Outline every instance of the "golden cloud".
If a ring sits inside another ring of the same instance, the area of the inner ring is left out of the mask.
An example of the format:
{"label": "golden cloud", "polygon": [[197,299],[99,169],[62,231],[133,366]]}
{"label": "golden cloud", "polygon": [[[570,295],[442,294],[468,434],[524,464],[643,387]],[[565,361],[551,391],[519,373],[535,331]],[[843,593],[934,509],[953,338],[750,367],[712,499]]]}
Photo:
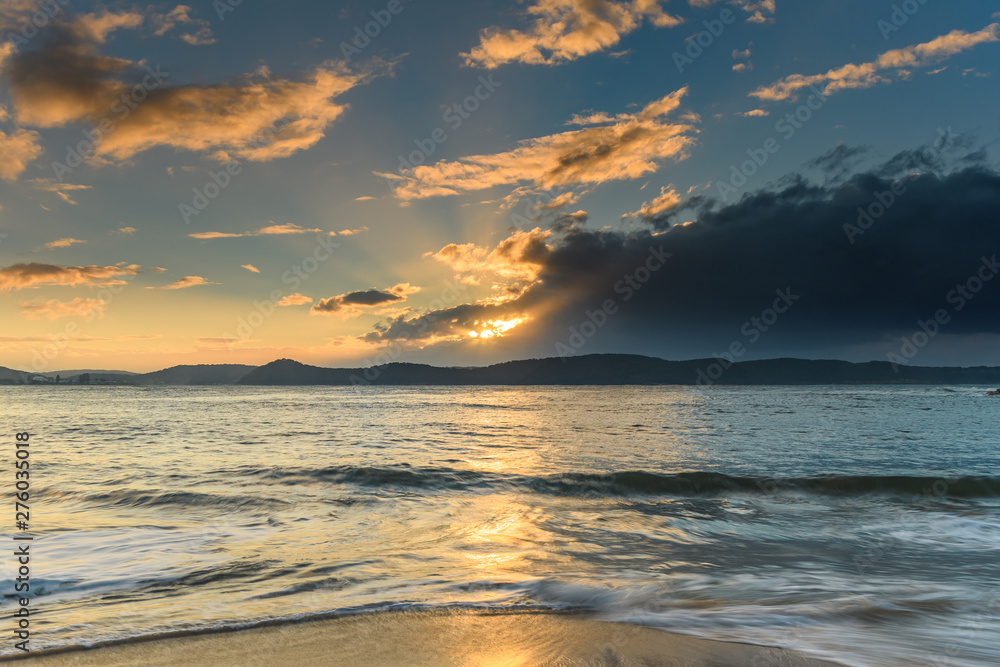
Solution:
{"label": "golden cloud", "polygon": [[214,285],[220,284],[218,283],[211,282],[200,276],[187,276],[171,284],[160,287],[150,287],[146,289],[175,290],[180,290],[199,286]]}
{"label": "golden cloud", "polygon": [[44,248],[53,249],[70,247],[77,244],[83,244],[87,242],[85,241],[73,238],[64,238],[45,244]]}
{"label": "golden cloud", "polygon": [[980,44],[1000,41],[1000,24],[994,23],[977,32],[969,33],[958,29],[928,42],[886,52],[873,61],[860,64],[848,64],[825,73],[810,76],[797,74],[786,77],[773,84],[761,87],[751,93],[753,97],[766,101],[777,101],[794,100],[800,90],[813,86],[820,86],[825,96],[841,90],[869,88],[881,83],[891,83],[893,73],[897,77],[906,77],[909,70],[931,66],[947,58],[972,48]]}
{"label": "golden cloud", "polygon": [[623,217],[638,217],[650,219],[671,210],[680,204],[682,200],[681,196],[677,193],[673,186],[666,186],[661,189],[660,194],[650,202],[645,202],[639,210],[628,214]]}
{"label": "golden cloud", "polygon": [[298,293],[297,293],[283,297],[277,304],[278,307],[287,307],[304,305],[312,303],[314,299]]}
{"label": "golden cloud", "polygon": [[659,0],[633,0],[629,2],[614,2],[607,0],[537,0],[527,10],[528,16],[536,17],[529,30],[500,30],[494,27],[482,32],[479,45],[462,55],[467,65],[492,69],[510,62],[529,64],[553,64],[570,61],[592,53],[606,50],[618,44],[622,36],[636,30],[647,19],[656,27],[672,27],[684,22],[679,18],[665,13]]}
{"label": "golden cloud", "polygon": [[[374,76],[374,69],[363,73],[350,70],[342,63],[329,61],[296,79],[274,78],[265,68],[232,82],[203,85],[170,85],[170,73],[144,64],[102,54],[100,49],[111,31],[140,27],[144,17],[136,12],[104,12],[56,19],[40,48],[18,53],[5,46],[0,56],[5,58],[3,70],[18,124],[42,128],[58,127],[75,122],[91,124],[101,139],[96,143],[93,160],[125,160],[138,153],[159,146],[206,153],[223,160],[238,159],[265,161],[285,157],[313,146],[324,137],[327,129],[347,108],[334,99]],[[180,25],[193,26],[194,32],[180,36],[189,43],[209,43],[213,38],[206,22],[190,17],[190,8],[182,4],[167,14],[153,14],[149,20],[158,36]],[[22,155],[30,154],[32,134],[18,134]],[[1,167],[0,174],[24,171],[9,159],[10,165]]]}
{"label": "golden cloud", "polygon": [[307,229],[291,223],[285,224],[273,224],[258,230],[239,233],[207,232],[188,234],[190,238],[202,240],[207,240],[227,238],[238,238],[262,236],[285,235],[291,235],[313,233],[327,234],[333,236],[338,234],[335,232],[329,232],[319,229]]}
{"label": "golden cloud", "polygon": [[37,132],[19,129],[8,134],[0,130],[0,178],[7,180],[15,180],[24,172],[29,163],[41,155],[40,136]]}
{"label": "golden cloud", "polygon": [[94,317],[103,318],[106,304],[104,300],[76,298],[68,302],[62,302],[58,300],[49,300],[41,302],[28,302],[18,305],[22,313],[29,320],[45,319],[54,320],[66,317]]}
{"label": "golden cloud", "polygon": [[458,274],[463,282],[477,284],[481,276],[491,274],[508,279],[530,283],[536,280],[541,267],[549,256],[553,248],[546,242],[553,235],[552,231],[536,228],[530,231],[516,231],[493,248],[485,248],[472,243],[462,244],[449,244],[436,253],[429,253],[425,255],[449,266]]}
{"label": "golden cloud", "polygon": [[686,87],[651,103],[637,113],[614,116],[596,115],[571,120],[572,124],[599,125],[520,142],[514,150],[492,155],[479,155],[417,167],[399,174],[377,173],[393,182],[395,197],[405,201],[481,190],[500,185],[511,185],[528,182],[544,189],[602,183],[608,181],[634,179],[659,169],[658,161],[666,159],[684,160],[695,140],[697,116],[686,116],[687,122],[677,123],[667,122],[664,117],[679,108],[681,98],[689,91]]}
{"label": "golden cloud", "polygon": [[108,284],[110,279],[137,274],[140,267],[137,265],[69,267],[36,263],[17,264],[0,270],[0,290],[22,289],[46,286],[97,286]]}

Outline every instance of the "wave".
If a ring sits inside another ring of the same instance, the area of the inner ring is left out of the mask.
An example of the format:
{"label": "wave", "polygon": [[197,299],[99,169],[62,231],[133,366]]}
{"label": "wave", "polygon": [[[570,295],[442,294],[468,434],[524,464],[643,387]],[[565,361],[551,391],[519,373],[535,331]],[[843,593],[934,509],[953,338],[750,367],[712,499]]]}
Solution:
{"label": "wave", "polygon": [[148,489],[124,489],[102,492],[90,492],[78,490],[58,490],[49,488],[40,490],[37,495],[51,501],[56,500],[72,502],[81,502],[91,506],[125,508],[146,508],[168,506],[179,506],[186,507],[195,506],[219,509],[234,510],[253,508],[273,508],[289,504],[285,500],[247,495],[208,493],[174,490]]}
{"label": "wave", "polygon": [[242,474],[270,479],[279,483],[291,485],[320,482],[386,489],[394,488],[443,490],[518,489],[549,495],[666,496],[715,496],[735,493],[757,495],[796,493],[849,496],[880,495],[907,498],[957,498],[968,499],[1000,497],[1000,476],[929,477],[921,476],[824,475],[804,477],[735,476],[722,473],[701,471],[668,474],[645,471],[628,471],[603,474],[571,473],[531,476],[442,468],[332,466],[323,468],[242,470]]}

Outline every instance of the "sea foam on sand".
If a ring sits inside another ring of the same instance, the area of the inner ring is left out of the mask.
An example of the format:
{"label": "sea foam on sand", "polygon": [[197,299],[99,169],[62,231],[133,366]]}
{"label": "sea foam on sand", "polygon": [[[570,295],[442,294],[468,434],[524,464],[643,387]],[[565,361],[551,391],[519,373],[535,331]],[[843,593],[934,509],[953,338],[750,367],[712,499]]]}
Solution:
{"label": "sea foam on sand", "polygon": [[384,612],[239,630],[147,639],[87,649],[37,653],[14,663],[42,667],[132,667],[136,665],[167,667],[251,666],[290,665],[303,666],[362,665],[617,665],[710,667],[732,666],[833,667],[833,663],[812,659],[779,649],[703,640],[638,626],[594,621],[580,614],[479,612]]}

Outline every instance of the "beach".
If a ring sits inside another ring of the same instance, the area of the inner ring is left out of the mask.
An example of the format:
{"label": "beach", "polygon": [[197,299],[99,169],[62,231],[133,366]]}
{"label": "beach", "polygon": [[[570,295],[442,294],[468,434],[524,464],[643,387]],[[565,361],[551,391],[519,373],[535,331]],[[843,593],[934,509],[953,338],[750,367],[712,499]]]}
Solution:
{"label": "beach", "polygon": [[133,641],[85,650],[67,650],[19,659],[15,664],[33,667],[132,667],[139,665],[162,667],[189,667],[294,665],[303,667],[337,665],[481,665],[500,666],[539,665],[619,665],[714,667],[750,665],[757,667],[834,667],[835,663],[807,658],[786,650],[697,639],[639,626],[596,621],[577,614],[477,612],[384,612],[302,623],[277,625],[237,631],[208,633]]}

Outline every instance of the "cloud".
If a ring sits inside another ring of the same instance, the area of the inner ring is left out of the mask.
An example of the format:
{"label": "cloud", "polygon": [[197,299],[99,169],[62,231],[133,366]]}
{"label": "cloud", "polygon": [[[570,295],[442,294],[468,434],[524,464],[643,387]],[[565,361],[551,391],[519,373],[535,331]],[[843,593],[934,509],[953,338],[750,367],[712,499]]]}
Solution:
{"label": "cloud", "polygon": [[40,190],[56,193],[62,200],[71,205],[79,205],[68,193],[73,191],[77,191],[91,189],[92,186],[63,183],[50,178],[39,178],[28,181],[31,186]]}
{"label": "cloud", "polygon": [[412,286],[408,283],[400,283],[386,290],[371,289],[344,294],[320,300],[311,310],[311,314],[319,314],[328,315],[346,311],[347,315],[354,315],[360,312],[357,308],[371,308],[404,302],[411,295],[420,291],[419,287]]}
{"label": "cloud", "polygon": [[806,166],[810,168],[816,168],[830,180],[836,182],[841,182],[843,178],[854,171],[859,163],[869,152],[869,147],[857,147],[853,148],[841,143],[833,149],[819,157],[807,162]]}
{"label": "cloud", "polygon": [[224,346],[229,347],[240,342],[242,339],[235,337],[204,337],[202,338],[197,338],[195,342],[203,346],[216,347],[222,347]]}
{"label": "cloud", "polygon": [[682,201],[681,197],[672,186],[666,186],[661,189],[660,194],[650,202],[646,202],[639,210],[628,214],[624,217],[654,218],[677,207]]}
{"label": "cloud", "polygon": [[21,303],[19,307],[23,315],[30,320],[42,319],[55,320],[65,317],[83,317],[92,318],[96,315],[99,319],[103,318],[106,302],[100,299],[89,299],[77,298],[67,302],[52,300]]}
{"label": "cloud", "polygon": [[504,30],[494,27],[483,31],[480,36],[480,43],[469,52],[461,54],[467,65],[492,69],[511,62],[526,64],[555,64],[571,61],[592,53],[606,50],[617,45],[623,36],[637,29],[647,20],[657,27],[672,27],[680,24],[683,20],[665,13],[659,0],[635,0],[623,2],[614,2],[607,0],[536,0],[527,10],[528,15],[536,18],[527,30]]}
{"label": "cloud", "polygon": [[860,64],[849,64],[825,73],[810,76],[794,74],[770,85],[761,87],[752,92],[751,96],[766,101],[777,101],[794,100],[800,90],[814,86],[820,87],[826,96],[841,90],[869,88],[881,83],[891,83],[893,77],[906,76],[909,71],[934,65],[945,59],[981,44],[1000,41],[1000,24],[994,23],[977,32],[969,33],[958,29],[928,42],[886,52],[873,61]]}
{"label": "cloud", "polygon": [[0,270],[0,290],[22,289],[49,286],[99,286],[113,279],[137,274],[140,267],[136,265],[68,267],[36,263],[16,264]]}
{"label": "cloud", "polygon": [[739,115],[746,117],[765,117],[770,115],[769,111],[762,109],[753,109],[753,110],[742,112],[741,111]]}
{"label": "cloud", "polygon": [[598,184],[608,181],[634,179],[658,170],[660,161],[670,159],[679,161],[687,158],[689,149],[695,142],[697,116],[685,116],[685,122],[676,123],[665,120],[665,116],[677,110],[688,89],[683,88],[647,105],[636,113],[611,116],[604,114],[573,118],[571,122],[589,127],[520,142],[515,150],[491,155],[479,155],[417,167],[399,174],[377,173],[393,182],[395,197],[405,201],[431,197],[455,195],[505,185],[528,183],[547,189]]}
{"label": "cloud", "polygon": [[[86,343],[93,342],[114,342],[144,340],[154,340],[164,337],[156,333],[150,335],[123,335],[112,337],[103,337],[77,336],[73,338],[74,342]],[[0,336],[0,342],[17,343],[42,342],[52,342],[52,337],[32,336],[24,336],[20,337],[8,336]]]}
{"label": "cloud", "polygon": [[208,21],[204,19],[193,18],[190,16],[191,8],[185,5],[179,5],[166,14],[154,14],[151,21],[155,26],[155,36],[161,36],[179,26],[189,26],[191,31],[181,33],[180,38],[185,42],[191,45],[205,45],[214,43],[215,39]]}
{"label": "cloud", "polygon": [[[776,0],[730,0],[730,4],[735,5],[751,15],[745,21],[749,23],[773,23],[774,19],[770,15],[774,14],[776,10]],[[689,4],[694,7],[705,8],[715,4],[720,0],[689,0]]]}
{"label": "cloud", "polygon": [[538,272],[552,251],[547,241],[554,235],[552,231],[536,228],[529,231],[515,231],[491,250],[472,243],[462,244],[449,244],[436,253],[427,253],[424,257],[430,257],[450,267],[468,284],[477,284],[481,277],[491,275],[515,281],[532,282],[537,279]]}
{"label": "cloud", "polygon": [[[698,358],[728,351],[735,340],[749,352],[744,359],[795,355],[869,360],[896,348],[943,307],[952,315],[945,333],[961,342],[966,336],[999,335],[1000,275],[956,309],[957,286],[963,286],[1000,252],[1000,173],[976,165],[948,173],[905,171],[910,155],[899,155],[882,165],[852,174],[846,181],[821,186],[793,176],[774,188],[751,193],[733,206],[704,201],[691,223],[675,226],[676,211],[649,221],[650,229],[631,233],[576,228],[545,237],[546,251],[534,254],[533,281],[510,298],[482,300],[389,320],[363,336],[371,345],[399,341],[426,349],[422,361],[444,360],[481,341],[468,337],[476,322],[522,319],[524,323],[507,332],[503,354],[540,357],[557,355],[555,343],[563,343],[611,298],[617,308],[579,353],[630,351],[672,358]],[[754,337],[750,321],[774,303],[777,289],[799,296],[791,310]],[[893,185],[904,193],[870,223],[860,237],[848,233],[882,193],[892,192]],[[465,248],[459,255],[480,261],[497,250]],[[854,149],[843,149],[823,163],[837,167]],[[972,361],[988,347],[963,351],[959,343],[954,347]],[[650,271],[648,261],[667,255],[660,268]]]}
{"label": "cloud", "polygon": [[245,265],[241,265],[241,268],[245,269],[250,272],[258,274],[262,272],[259,269],[254,266],[250,264],[243,264]]}
{"label": "cloud", "polygon": [[754,70],[754,65],[750,60],[752,53],[750,48],[743,51],[735,50],[732,53],[733,60],[744,61],[735,63],[732,67],[733,71],[739,72],[750,71]]}
{"label": "cloud", "polygon": [[85,241],[73,238],[63,238],[58,240],[45,244],[44,248],[51,249],[66,248],[74,245],[87,243]]}
{"label": "cloud", "polygon": [[776,10],[776,4],[775,0],[734,0],[734,4],[736,4],[742,9],[751,15],[745,20],[749,23],[769,23],[775,20],[769,16],[774,14]]}
{"label": "cloud", "polygon": [[134,29],[140,27],[144,20],[143,14],[136,12],[116,12],[105,10],[99,13],[80,14],[71,25],[71,30],[79,39],[99,43],[105,42],[109,34],[120,29]]}
{"label": "cloud", "polygon": [[115,233],[123,235],[129,236],[133,234],[137,231],[135,227],[121,227],[115,231]]}
{"label": "cloud", "polygon": [[25,171],[29,163],[41,155],[42,151],[40,143],[40,136],[37,132],[19,129],[8,134],[0,130],[0,178],[7,180],[15,180]]}
{"label": "cloud", "polygon": [[287,307],[304,305],[312,303],[314,299],[298,293],[297,293],[283,297],[277,304],[278,307]]}
{"label": "cloud", "polygon": [[375,197],[369,196],[363,196],[355,198],[355,201],[372,201],[376,199]]}
{"label": "cloud", "polygon": [[[335,99],[375,75],[374,69],[359,73],[338,62],[327,62],[295,79],[272,77],[265,69],[226,83],[174,85],[169,71],[101,53],[104,42],[114,30],[138,27],[143,17],[133,12],[96,14],[58,16],[46,30],[46,38],[37,49],[20,51],[7,56],[3,70],[18,125],[40,128],[60,127],[74,122],[94,126],[110,121],[115,129],[97,143],[94,160],[125,160],[140,152],[160,146],[212,155],[220,159],[273,160],[310,148],[324,137],[328,128],[347,108]],[[181,37],[190,43],[207,43],[211,38],[206,24],[190,17],[188,7],[181,5],[165,15],[154,15],[152,22],[158,35],[180,25],[191,25],[199,29]],[[143,81],[142,99],[134,92],[137,81]]]}
{"label": "cloud", "polygon": [[204,278],[199,276],[188,276],[170,284],[159,287],[149,287],[146,289],[175,290],[180,290],[199,286],[214,285],[218,285],[219,283],[210,282]]}
{"label": "cloud", "polygon": [[[369,227],[365,226],[364,227],[355,229],[345,229],[335,233],[336,235],[347,236],[357,235],[358,234],[369,231]],[[335,235],[332,231],[330,235]]]}
{"label": "cloud", "polygon": [[202,240],[207,240],[227,238],[238,238],[262,236],[272,236],[306,234],[311,233],[327,234],[331,236],[336,236],[336,232],[329,232],[319,229],[307,229],[291,223],[284,224],[273,224],[254,231],[250,231],[239,233],[209,232],[194,233],[187,235],[191,238]]}

